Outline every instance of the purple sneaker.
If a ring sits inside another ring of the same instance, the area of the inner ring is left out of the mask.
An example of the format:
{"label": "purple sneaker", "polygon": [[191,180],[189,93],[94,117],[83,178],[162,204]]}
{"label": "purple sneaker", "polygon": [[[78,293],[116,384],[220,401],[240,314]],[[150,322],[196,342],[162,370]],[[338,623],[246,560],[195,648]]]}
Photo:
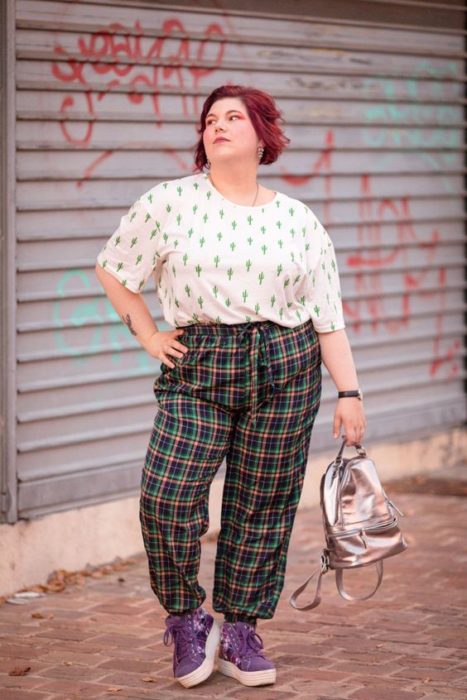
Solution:
{"label": "purple sneaker", "polygon": [[174,642],[173,668],[174,676],[184,687],[190,687],[200,683],[209,677],[214,669],[216,654],[220,638],[219,627],[215,619],[201,607],[195,610],[181,615],[169,615],[165,621],[167,627],[163,640],[166,646]]}
{"label": "purple sneaker", "polygon": [[218,670],[225,675],[235,678],[240,681],[243,685],[252,686],[275,683],[276,679],[276,670],[274,664],[264,656],[262,649],[263,643],[262,639],[257,633],[254,626],[246,622],[238,621],[234,623],[224,622],[221,628],[220,639],[220,648],[218,662]]}

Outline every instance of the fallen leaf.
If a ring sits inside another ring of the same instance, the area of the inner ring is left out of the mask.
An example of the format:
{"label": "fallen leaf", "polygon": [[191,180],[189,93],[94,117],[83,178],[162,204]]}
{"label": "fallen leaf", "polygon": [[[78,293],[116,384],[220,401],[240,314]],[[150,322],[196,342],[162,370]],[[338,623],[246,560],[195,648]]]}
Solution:
{"label": "fallen leaf", "polygon": [[8,675],[13,676],[23,676],[27,674],[31,669],[31,667],[29,666],[16,666],[18,667],[14,667],[11,671],[10,670]]}

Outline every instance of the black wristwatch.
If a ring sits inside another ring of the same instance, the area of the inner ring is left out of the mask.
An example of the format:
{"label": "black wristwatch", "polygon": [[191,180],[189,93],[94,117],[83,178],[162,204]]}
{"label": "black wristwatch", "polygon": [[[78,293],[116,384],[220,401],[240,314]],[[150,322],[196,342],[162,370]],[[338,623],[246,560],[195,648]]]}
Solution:
{"label": "black wristwatch", "polygon": [[338,398],[351,397],[355,397],[359,399],[359,400],[363,400],[363,395],[359,387],[357,390],[341,391],[338,392]]}

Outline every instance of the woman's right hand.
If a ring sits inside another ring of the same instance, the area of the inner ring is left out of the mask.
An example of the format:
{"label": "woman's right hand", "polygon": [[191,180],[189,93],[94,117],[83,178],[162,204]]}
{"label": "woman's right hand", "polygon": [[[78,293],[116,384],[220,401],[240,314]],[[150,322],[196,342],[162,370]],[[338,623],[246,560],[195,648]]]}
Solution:
{"label": "woman's right hand", "polygon": [[150,355],[160,360],[172,368],[176,365],[168,359],[170,355],[179,358],[183,356],[189,349],[178,341],[177,337],[184,333],[183,329],[180,328],[168,331],[156,331],[149,339],[144,342],[144,348]]}

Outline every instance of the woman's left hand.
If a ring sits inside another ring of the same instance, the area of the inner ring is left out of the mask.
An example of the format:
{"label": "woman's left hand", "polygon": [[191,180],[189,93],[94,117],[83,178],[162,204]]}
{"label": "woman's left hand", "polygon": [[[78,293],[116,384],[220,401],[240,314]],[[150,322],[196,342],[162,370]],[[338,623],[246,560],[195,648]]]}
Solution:
{"label": "woman's left hand", "polygon": [[366,421],[362,401],[355,397],[345,397],[337,400],[337,403],[334,416],[333,429],[333,437],[338,438],[342,426],[344,434],[346,438],[346,445],[360,444],[363,438],[366,425]]}

